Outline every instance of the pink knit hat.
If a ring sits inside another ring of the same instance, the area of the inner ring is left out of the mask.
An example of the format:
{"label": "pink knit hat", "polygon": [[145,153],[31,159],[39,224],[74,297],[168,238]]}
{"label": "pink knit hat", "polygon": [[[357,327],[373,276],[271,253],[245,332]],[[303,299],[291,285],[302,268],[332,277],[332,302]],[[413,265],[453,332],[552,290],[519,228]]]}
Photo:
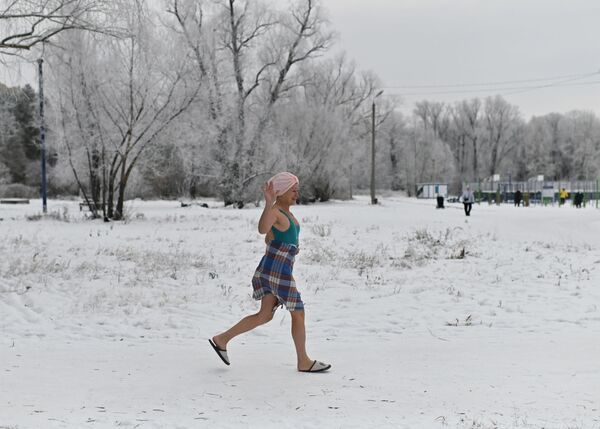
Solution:
{"label": "pink knit hat", "polygon": [[287,172],[281,172],[270,178],[267,183],[272,183],[274,191],[276,196],[282,195],[292,188],[294,185],[299,183],[299,179],[291,173]]}

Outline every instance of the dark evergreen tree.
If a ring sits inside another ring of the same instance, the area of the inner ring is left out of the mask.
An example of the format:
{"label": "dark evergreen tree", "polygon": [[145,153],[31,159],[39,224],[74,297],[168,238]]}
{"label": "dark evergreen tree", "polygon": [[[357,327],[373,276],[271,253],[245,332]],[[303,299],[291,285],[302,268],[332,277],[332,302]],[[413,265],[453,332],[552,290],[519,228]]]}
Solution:
{"label": "dark evergreen tree", "polygon": [[36,120],[37,117],[36,106],[37,95],[30,85],[26,85],[18,91],[15,105],[13,109],[13,113],[18,126],[18,130],[16,138],[18,142],[23,148],[25,156],[29,161],[38,160],[40,156],[39,137],[39,127]]}
{"label": "dark evergreen tree", "polygon": [[8,88],[2,84],[0,88],[0,109],[4,119],[0,125],[2,129],[0,133],[3,137],[0,141],[0,161],[8,168],[11,183],[26,183],[34,178],[28,178],[28,173],[36,170],[34,163],[39,161],[40,152],[38,139],[39,129],[36,123],[36,92],[28,85],[22,88]]}

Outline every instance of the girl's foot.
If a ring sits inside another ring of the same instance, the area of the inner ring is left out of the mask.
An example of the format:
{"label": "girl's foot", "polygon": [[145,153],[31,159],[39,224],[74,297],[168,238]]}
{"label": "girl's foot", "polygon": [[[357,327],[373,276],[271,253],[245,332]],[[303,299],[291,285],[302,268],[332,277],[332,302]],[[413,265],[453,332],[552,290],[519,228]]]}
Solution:
{"label": "girl's foot", "polygon": [[215,337],[212,338],[214,339],[210,339],[209,342],[212,347],[221,359],[226,365],[230,365],[230,364],[228,356],[226,349],[219,347],[215,341]]}
{"label": "girl's foot", "polygon": [[213,343],[219,348],[223,350],[226,350],[227,343],[222,343],[221,338],[220,340],[219,335],[212,337],[212,339]]}
{"label": "girl's foot", "polygon": [[331,367],[331,365],[318,361],[314,360],[316,361],[312,361],[310,366],[306,368],[298,367],[298,371],[301,372],[323,372],[329,370]]}

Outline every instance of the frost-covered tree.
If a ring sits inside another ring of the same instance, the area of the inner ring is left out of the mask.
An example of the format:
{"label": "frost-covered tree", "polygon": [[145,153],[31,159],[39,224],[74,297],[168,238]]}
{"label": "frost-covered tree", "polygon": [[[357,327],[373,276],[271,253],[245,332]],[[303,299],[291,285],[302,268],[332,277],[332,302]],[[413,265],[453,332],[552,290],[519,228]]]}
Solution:
{"label": "frost-covered tree", "polygon": [[53,72],[53,94],[58,106],[56,126],[60,131],[60,140],[66,151],[65,156],[80,194],[88,205],[93,216],[99,216],[99,208],[103,207],[103,214],[106,218],[106,186],[107,144],[110,139],[103,124],[103,117],[98,95],[102,80],[97,72],[102,51],[98,45],[98,41],[81,33],[61,41],[66,50],[50,51],[54,55],[49,56],[49,63]]}
{"label": "frost-covered tree", "polygon": [[[299,72],[299,77],[303,83],[282,102],[278,113],[274,118],[274,127],[281,130],[281,136],[277,145],[273,145],[267,152],[278,153],[277,146],[286,146],[290,148],[280,153],[274,162],[282,168],[290,168],[298,173],[303,180],[303,198],[325,200],[334,195],[351,195],[351,182],[353,170],[367,169],[367,163],[357,163],[357,156],[364,160],[363,148],[367,137],[365,131],[366,117],[365,112],[370,106],[370,102],[377,87],[376,78],[370,73],[360,73],[343,53],[333,58],[305,65]],[[385,115],[378,115],[381,120]]]}
{"label": "frost-covered tree", "polygon": [[572,111],[565,115],[563,123],[565,139],[563,146],[563,152],[570,153],[570,156],[564,157],[572,163],[569,169],[570,174],[566,177],[577,180],[582,180],[595,177],[599,169],[598,164],[599,156],[598,149],[600,141],[600,122],[593,112],[577,111]]}
{"label": "frost-covered tree", "polygon": [[524,138],[525,144],[524,143],[525,150],[520,155],[524,157],[524,161],[526,166],[526,177],[527,179],[540,174],[550,177],[547,171],[547,167],[549,164],[549,152],[548,147],[549,137],[549,133],[547,129],[546,122],[543,117],[532,117],[526,127]]}
{"label": "frost-covered tree", "polygon": [[522,140],[522,120],[518,108],[510,104],[500,96],[486,98],[484,105],[483,118],[483,125],[482,146],[486,153],[485,161],[487,166],[487,172],[489,176],[500,172],[500,166],[504,159],[514,151]]}
{"label": "frost-covered tree", "polygon": [[384,163],[390,167],[387,176],[387,180],[383,182],[386,186],[395,191],[402,190],[411,191],[412,189],[409,183],[410,174],[407,168],[406,161],[409,157],[407,137],[409,133],[405,119],[399,112],[392,112],[382,125],[380,136],[384,143],[382,145],[385,151],[386,156],[389,160],[389,163]]}
{"label": "frost-covered tree", "polygon": [[196,65],[197,79],[203,82],[208,108],[198,124],[212,128],[215,168],[212,173],[220,178],[221,194],[226,203],[243,202],[253,199],[259,178],[270,173],[269,168],[272,162],[263,154],[270,138],[278,133],[272,128],[277,106],[283,98],[291,97],[294,88],[301,84],[297,71],[300,65],[311,60],[329,47],[332,37],[316,0],[298,0],[288,10],[270,9],[259,1],[221,0],[208,4],[193,0],[171,0],[169,10],[174,19],[171,26],[181,37]]}
{"label": "frost-covered tree", "polygon": [[469,100],[464,100],[455,104],[452,110],[452,120],[455,131],[455,145],[453,145],[457,167],[460,177],[461,182],[469,178],[476,180],[480,178],[480,145],[482,129],[482,104],[480,100],[476,98]]}
{"label": "frost-covered tree", "polygon": [[451,109],[445,103],[424,101],[416,103],[413,113],[413,128],[409,141],[409,148],[414,161],[413,172],[413,190],[419,182],[428,181],[451,180],[451,173],[454,169],[452,149],[452,142],[453,137],[451,115]]}
{"label": "frost-covered tree", "polygon": [[[121,11],[120,17],[130,32],[129,36],[118,39],[104,37],[94,41],[94,46],[103,46],[90,55],[83,43],[79,50],[61,51],[57,54],[61,58],[55,62],[63,69],[62,99],[69,99],[63,106],[62,120],[69,123],[64,126],[63,138],[66,144],[75,135],[77,140],[71,144],[84,149],[89,172],[91,193],[96,192],[93,182],[97,184],[98,168],[102,165],[105,172],[104,189],[106,196],[107,218],[122,219],[127,185],[130,177],[139,160],[155,145],[162,135],[191,104],[198,92],[196,83],[187,79],[189,68],[185,58],[179,54],[168,35],[142,1],[135,1],[130,8]],[[68,131],[73,127],[77,130],[76,135]]]}
{"label": "frost-covered tree", "polygon": [[542,173],[548,180],[577,180],[592,179],[599,174],[598,163],[600,152],[600,121],[593,112],[574,111],[566,114],[554,113],[532,118],[525,126],[523,148],[514,156],[514,163],[517,167],[517,171],[524,171],[518,178],[528,178]]}

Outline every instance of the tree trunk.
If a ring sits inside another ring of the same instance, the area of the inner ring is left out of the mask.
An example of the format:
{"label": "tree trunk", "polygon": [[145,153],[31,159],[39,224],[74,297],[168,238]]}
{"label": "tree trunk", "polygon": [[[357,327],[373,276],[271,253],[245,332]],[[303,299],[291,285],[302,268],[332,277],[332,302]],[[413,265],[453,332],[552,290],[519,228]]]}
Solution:
{"label": "tree trunk", "polygon": [[102,207],[103,217],[104,221],[108,221],[109,218],[107,210],[107,183],[106,168],[106,164],[105,147],[103,142],[102,145],[102,151],[101,155],[102,163]]}
{"label": "tree trunk", "polygon": [[114,155],[111,165],[109,173],[108,187],[107,192],[108,192],[107,211],[107,216],[109,219],[113,219],[115,214],[114,211],[114,197],[115,183],[116,175],[118,171],[119,164],[117,163],[118,159],[118,155]]}
{"label": "tree trunk", "polygon": [[121,171],[119,183],[119,190],[117,202],[114,219],[117,220],[122,220],[123,218],[124,201],[126,184],[127,183],[126,170],[127,156],[126,154],[121,157]]}
{"label": "tree trunk", "polygon": [[473,152],[473,179],[475,180],[479,180],[478,165],[478,151],[477,138],[473,138],[472,140]]}

